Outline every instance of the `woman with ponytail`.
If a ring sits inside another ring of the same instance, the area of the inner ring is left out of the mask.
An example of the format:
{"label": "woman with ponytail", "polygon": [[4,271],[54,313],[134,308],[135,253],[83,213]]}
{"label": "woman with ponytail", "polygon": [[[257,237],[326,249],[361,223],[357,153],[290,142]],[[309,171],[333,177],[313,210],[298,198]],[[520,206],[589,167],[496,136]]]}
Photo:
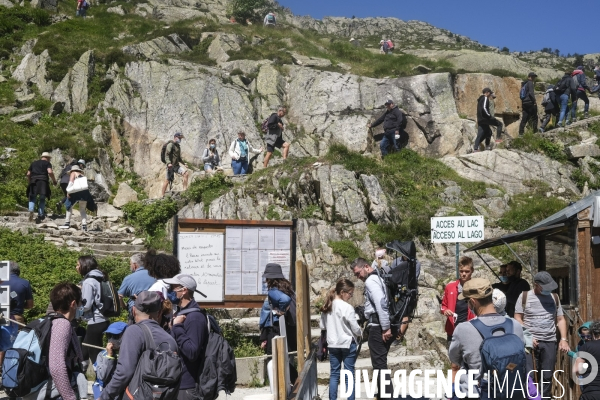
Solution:
{"label": "woman with ponytail", "polygon": [[[343,362],[344,368],[354,375],[354,368],[357,357],[357,350],[359,339],[362,335],[361,330],[357,322],[354,309],[348,302],[353,295],[354,289],[354,284],[346,278],[342,278],[337,282],[336,286],[329,291],[325,303],[321,309],[321,321],[320,323],[321,329],[327,329],[327,340],[329,352],[330,364],[330,372],[329,395],[330,400],[337,400],[337,392],[340,379],[340,373]],[[348,400],[355,400],[354,387],[351,387],[352,391]]]}

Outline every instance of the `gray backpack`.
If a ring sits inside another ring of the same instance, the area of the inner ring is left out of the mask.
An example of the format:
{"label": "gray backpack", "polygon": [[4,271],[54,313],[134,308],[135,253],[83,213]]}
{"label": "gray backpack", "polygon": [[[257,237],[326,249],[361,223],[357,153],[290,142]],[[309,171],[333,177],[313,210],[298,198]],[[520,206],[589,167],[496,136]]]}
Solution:
{"label": "gray backpack", "polygon": [[149,399],[164,400],[176,400],[178,396],[180,383],[182,374],[182,362],[177,352],[169,348],[163,350],[161,347],[165,343],[160,343],[157,347],[154,341],[152,334],[149,328],[143,324],[136,324],[142,329],[145,339],[145,349],[141,355],[133,377],[126,391],[127,398],[134,400],[145,400]]}

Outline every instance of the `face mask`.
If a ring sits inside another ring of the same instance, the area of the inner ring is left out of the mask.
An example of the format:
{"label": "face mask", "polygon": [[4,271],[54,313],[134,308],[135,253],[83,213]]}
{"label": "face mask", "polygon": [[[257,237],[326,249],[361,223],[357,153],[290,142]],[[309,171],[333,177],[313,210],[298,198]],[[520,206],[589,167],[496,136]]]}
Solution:
{"label": "face mask", "polygon": [[470,299],[468,302],[467,300],[467,304],[468,308],[473,314],[477,315],[474,308],[472,308]]}
{"label": "face mask", "polygon": [[586,341],[590,341],[592,338],[592,336],[590,335],[581,335],[582,340]]}
{"label": "face mask", "polygon": [[499,278],[502,283],[507,283],[509,280],[510,279],[506,276],[500,276]]}
{"label": "face mask", "polygon": [[181,142],[181,138],[179,138],[174,141],[174,142],[178,144],[182,143]]}
{"label": "face mask", "polygon": [[547,296],[551,295],[552,291],[548,291],[542,290],[541,293],[542,295]]}
{"label": "face mask", "polygon": [[108,340],[108,342],[113,344],[113,350],[117,351],[121,348],[120,347],[122,341],[122,337],[118,338],[120,339],[116,339],[112,338]]}
{"label": "face mask", "polygon": [[210,147],[210,149],[214,149],[216,146],[213,144],[211,144]]}
{"label": "face mask", "polygon": [[177,296],[177,293],[174,291],[168,291],[167,296],[169,300],[170,300],[172,304],[177,304],[181,301],[180,300]]}
{"label": "face mask", "polygon": [[83,306],[81,306],[76,309],[75,319],[79,319],[83,317],[84,313],[84,309]]}

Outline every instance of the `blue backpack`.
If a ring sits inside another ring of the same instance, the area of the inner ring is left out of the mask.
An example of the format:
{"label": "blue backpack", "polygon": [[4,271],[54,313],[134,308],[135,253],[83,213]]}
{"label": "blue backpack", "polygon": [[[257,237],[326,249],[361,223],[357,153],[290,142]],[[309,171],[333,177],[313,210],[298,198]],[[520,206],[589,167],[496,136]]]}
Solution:
{"label": "blue backpack", "polygon": [[[489,398],[500,399],[526,399],[527,387],[526,362],[524,343],[518,336],[513,333],[513,321],[507,317],[503,323],[491,326],[486,325],[478,319],[469,321],[478,331],[483,339],[480,349],[481,359],[481,380],[480,385],[482,396],[488,398],[487,393],[491,393]],[[493,337],[493,332],[504,331],[503,335]],[[488,377],[488,383],[484,382],[483,377],[486,373]]]}
{"label": "blue backpack", "polygon": [[522,86],[520,92],[520,98],[521,100],[525,100],[527,97],[527,82],[522,82]]}

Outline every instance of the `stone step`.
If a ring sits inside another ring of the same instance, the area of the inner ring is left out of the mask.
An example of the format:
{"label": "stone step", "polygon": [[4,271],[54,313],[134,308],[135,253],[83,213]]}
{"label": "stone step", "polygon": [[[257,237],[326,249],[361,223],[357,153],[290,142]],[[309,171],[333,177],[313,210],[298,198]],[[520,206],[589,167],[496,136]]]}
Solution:
{"label": "stone step", "polygon": [[94,243],[86,243],[84,244],[80,244],[80,247],[88,248],[93,250],[97,250],[113,252],[128,252],[135,253],[145,251],[145,246],[141,245],[126,245],[116,244]]}
{"label": "stone step", "polygon": [[[94,235],[95,237],[111,239],[121,239],[122,241],[133,240],[134,235],[126,232],[117,232],[108,230],[106,231],[89,231],[85,234],[90,235]],[[35,232],[47,235],[58,236],[71,236],[80,231],[73,228],[69,229],[42,228],[36,227]]]}
{"label": "stone step", "polygon": [[[141,251],[112,251],[93,249],[94,256],[98,258],[104,258],[109,256],[122,257],[129,257]],[[76,249],[78,248],[74,248],[74,250]],[[143,251],[145,252],[145,248]]]}
{"label": "stone step", "polygon": [[131,244],[132,241],[136,239],[134,236],[122,237],[115,237],[108,235],[104,232],[89,231],[77,237],[72,230],[60,230],[56,229],[51,234],[35,231],[34,235],[47,237],[45,236],[60,237],[66,239],[75,241],[83,245],[87,243],[121,244],[122,243]]}

